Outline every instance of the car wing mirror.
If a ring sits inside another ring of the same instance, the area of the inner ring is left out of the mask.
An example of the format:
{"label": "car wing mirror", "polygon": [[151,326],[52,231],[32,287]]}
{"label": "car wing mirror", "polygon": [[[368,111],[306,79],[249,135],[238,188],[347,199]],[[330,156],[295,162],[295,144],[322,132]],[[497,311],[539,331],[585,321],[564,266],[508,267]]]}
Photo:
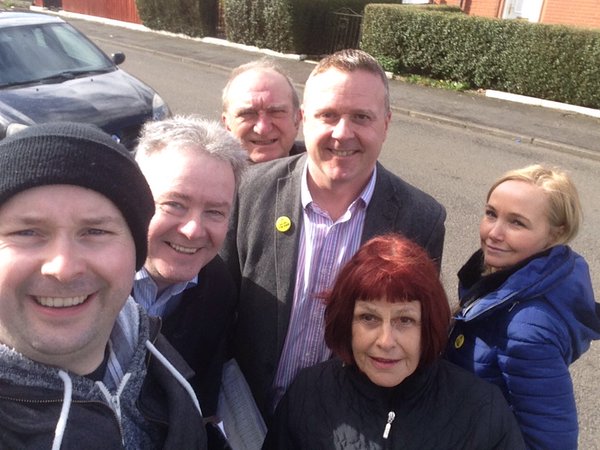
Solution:
{"label": "car wing mirror", "polygon": [[111,55],[111,58],[115,65],[119,65],[123,63],[124,62],[126,58],[124,53],[122,52],[116,52]]}

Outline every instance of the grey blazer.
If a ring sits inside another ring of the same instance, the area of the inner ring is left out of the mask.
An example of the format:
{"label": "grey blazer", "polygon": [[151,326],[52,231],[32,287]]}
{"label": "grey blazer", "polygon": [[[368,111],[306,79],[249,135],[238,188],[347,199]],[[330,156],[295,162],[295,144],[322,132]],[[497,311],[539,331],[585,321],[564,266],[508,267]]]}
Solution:
{"label": "grey blazer", "polygon": [[[299,233],[303,218],[300,196],[300,180],[306,160],[306,153],[252,166],[244,175],[233,210],[228,234],[221,255],[228,265],[239,288],[238,316],[233,338],[233,352],[248,382],[262,413],[266,418],[270,391],[288,329],[295,283]],[[423,246],[440,266],[445,232],[444,222],[446,215],[445,208],[427,194],[408,184],[377,163],[377,175],[375,189],[367,211],[361,242],[387,232],[399,232]],[[276,229],[275,222],[281,216],[287,216],[292,222],[289,231],[281,232]]]}

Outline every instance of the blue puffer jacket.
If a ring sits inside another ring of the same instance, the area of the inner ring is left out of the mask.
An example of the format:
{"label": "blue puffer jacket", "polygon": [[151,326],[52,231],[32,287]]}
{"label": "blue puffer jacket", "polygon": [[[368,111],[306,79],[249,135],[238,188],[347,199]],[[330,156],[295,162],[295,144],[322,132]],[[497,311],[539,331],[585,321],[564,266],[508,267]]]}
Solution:
{"label": "blue puffer jacket", "polygon": [[567,246],[559,245],[528,260],[518,267],[481,277],[482,257],[481,251],[476,252],[458,274],[460,279],[459,293],[462,309],[455,317],[456,321],[450,337],[447,354],[448,359],[500,387],[516,415],[528,447],[532,449],[576,449],[578,433],[577,415],[572,382],[568,366],[589,349],[591,340],[600,339],[600,305],[595,302],[588,266],[584,259]]}

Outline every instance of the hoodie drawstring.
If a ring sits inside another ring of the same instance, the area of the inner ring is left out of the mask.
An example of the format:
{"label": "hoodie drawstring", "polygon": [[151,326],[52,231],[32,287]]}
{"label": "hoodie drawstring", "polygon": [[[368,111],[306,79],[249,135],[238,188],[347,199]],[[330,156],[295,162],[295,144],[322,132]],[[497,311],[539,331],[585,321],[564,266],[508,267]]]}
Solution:
{"label": "hoodie drawstring", "polygon": [[187,392],[202,417],[202,411],[195,393],[191,385],[182,375],[160,352],[148,339],[145,343],[145,345],[150,352],[162,363],[182,386]]}
{"label": "hoodie drawstring", "polygon": [[59,450],[61,446],[64,434],[72,400],[72,381],[68,374],[64,370],[59,370],[58,375],[62,380],[64,385],[63,402],[60,415],[55,430],[55,434],[52,447],[52,450]]}
{"label": "hoodie drawstring", "polygon": [[[63,402],[59,418],[55,430],[55,434],[52,446],[52,450],[60,450],[66,427],[72,401],[72,381],[67,372],[59,369],[58,374],[64,385]],[[189,395],[201,416],[202,412],[197,398],[191,385],[181,374],[160,352],[150,341],[146,341],[145,346],[169,371],[182,386]],[[101,382],[96,383],[106,398],[115,408],[116,415],[120,418],[120,407],[118,399],[129,379],[130,374],[128,372],[123,378],[116,393],[117,401],[115,405],[115,399]]]}

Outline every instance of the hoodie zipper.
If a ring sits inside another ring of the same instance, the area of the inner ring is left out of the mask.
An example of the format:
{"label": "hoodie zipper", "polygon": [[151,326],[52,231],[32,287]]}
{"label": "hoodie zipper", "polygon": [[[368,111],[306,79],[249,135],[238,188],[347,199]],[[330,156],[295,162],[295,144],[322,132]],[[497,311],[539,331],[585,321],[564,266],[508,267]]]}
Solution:
{"label": "hoodie zipper", "polygon": [[395,412],[389,410],[386,424],[384,428],[383,434],[383,438],[387,440],[389,436],[389,434],[391,430],[392,422],[394,421],[395,417]]}
{"label": "hoodie zipper", "polygon": [[122,417],[120,400],[120,396],[131,375],[129,372],[125,374],[114,395],[111,393],[102,381],[96,381],[95,383],[96,385],[104,396],[108,406],[112,411],[118,423],[121,436],[121,441],[124,448],[125,446],[124,435],[124,431],[122,421]]}

